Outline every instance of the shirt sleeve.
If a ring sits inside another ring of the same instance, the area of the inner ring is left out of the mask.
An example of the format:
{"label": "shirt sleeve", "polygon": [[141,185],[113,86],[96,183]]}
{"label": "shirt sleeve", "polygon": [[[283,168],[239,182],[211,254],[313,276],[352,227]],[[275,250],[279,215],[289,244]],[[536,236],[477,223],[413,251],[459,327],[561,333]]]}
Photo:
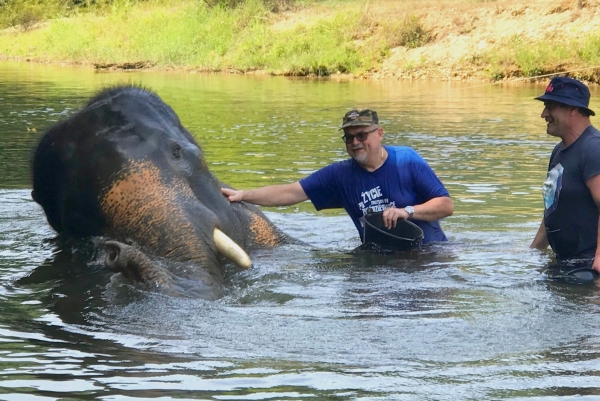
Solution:
{"label": "shirt sleeve", "polygon": [[412,160],[412,171],[413,179],[415,183],[415,187],[420,199],[419,203],[423,203],[433,198],[446,196],[447,197],[451,196],[428,163],[415,151]]}
{"label": "shirt sleeve", "polygon": [[585,144],[583,148],[582,161],[582,169],[584,181],[586,181],[595,176],[600,174],[600,157],[597,156],[600,154],[600,136],[593,135],[589,137]]}
{"label": "shirt sleeve", "polygon": [[336,208],[343,208],[343,202],[338,189],[338,185],[335,173],[338,167],[336,163],[325,167],[300,180],[299,182],[306,194],[317,210]]}

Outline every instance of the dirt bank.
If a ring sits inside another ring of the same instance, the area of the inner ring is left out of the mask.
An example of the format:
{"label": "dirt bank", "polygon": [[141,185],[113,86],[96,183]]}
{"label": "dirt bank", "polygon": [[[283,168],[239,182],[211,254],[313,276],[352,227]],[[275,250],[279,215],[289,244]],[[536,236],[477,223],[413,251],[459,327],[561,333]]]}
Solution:
{"label": "dirt bank", "polygon": [[[562,1],[491,1],[472,4],[445,4],[423,3],[414,10],[431,34],[433,40],[425,46],[413,49],[402,47],[394,48],[390,57],[385,60],[380,68],[374,69],[370,75],[375,78],[389,77],[416,79],[467,80],[490,80],[490,66],[480,62],[480,54],[487,52],[494,51],[495,47],[519,38],[533,42],[540,40],[565,42],[575,40],[591,33],[600,33],[600,2],[596,0],[564,0]],[[576,61],[564,60],[562,62],[545,66],[540,75],[553,73],[580,70],[572,74],[593,83],[600,83],[600,65],[591,68]],[[501,78],[507,80],[524,80],[519,70],[505,64],[504,69],[509,72]],[[381,12],[391,12],[382,8]]]}

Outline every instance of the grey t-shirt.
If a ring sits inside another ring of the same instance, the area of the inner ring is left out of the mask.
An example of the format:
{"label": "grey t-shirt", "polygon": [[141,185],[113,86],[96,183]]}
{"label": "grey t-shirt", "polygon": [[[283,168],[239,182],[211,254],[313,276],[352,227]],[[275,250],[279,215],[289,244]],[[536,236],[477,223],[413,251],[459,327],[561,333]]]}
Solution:
{"label": "grey t-shirt", "polygon": [[554,149],[550,158],[547,178],[544,184],[544,198],[545,206],[544,219],[547,237],[551,247],[560,260],[579,258],[593,258],[596,249],[598,228],[599,211],[586,184],[587,180],[600,173],[600,131],[590,125],[576,141],[567,148],[560,142]]}

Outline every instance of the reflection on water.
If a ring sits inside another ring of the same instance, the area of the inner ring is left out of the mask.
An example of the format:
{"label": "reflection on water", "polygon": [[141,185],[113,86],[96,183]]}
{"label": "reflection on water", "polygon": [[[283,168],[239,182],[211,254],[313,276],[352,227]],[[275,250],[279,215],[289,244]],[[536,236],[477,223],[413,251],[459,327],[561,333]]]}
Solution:
{"label": "reflection on water", "polygon": [[[546,400],[600,397],[597,381],[600,346],[599,290],[595,284],[576,285],[547,279],[539,271],[551,261],[549,254],[527,249],[541,221],[541,185],[554,139],[546,136],[539,103],[532,100],[544,87],[407,82],[335,82],[256,77],[164,73],[96,74],[85,70],[6,63],[0,67],[0,120],[4,134],[0,149],[0,297],[0,358],[3,363],[0,399],[159,399],[237,399]],[[350,219],[341,211],[315,212],[309,203],[265,210],[277,226],[311,246],[289,246],[253,254],[254,269],[229,273],[226,297],[215,302],[140,292],[108,274],[96,260],[93,249],[74,248],[72,254],[57,251],[41,209],[30,198],[28,165],[30,152],[43,128],[81,106],[98,88],[119,82],[138,82],[154,90],[178,112],[184,124],[196,135],[216,176],[237,188],[294,181],[325,165],[346,157],[337,127],[344,112],[352,106],[377,108],[386,133],[385,143],[412,145],[430,162],[455,199],[456,213],[442,224],[451,241],[412,255],[383,255],[354,251],[360,242]]]}

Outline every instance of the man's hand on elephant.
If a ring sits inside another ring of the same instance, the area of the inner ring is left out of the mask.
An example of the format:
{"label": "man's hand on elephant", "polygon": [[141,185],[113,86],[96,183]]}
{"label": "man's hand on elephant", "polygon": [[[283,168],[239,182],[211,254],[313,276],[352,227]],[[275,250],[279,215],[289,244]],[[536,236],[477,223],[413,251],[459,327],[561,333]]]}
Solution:
{"label": "man's hand on elephant", "polygon": [[227,197],[230,202],[241,202],[243,199],[243,191],[241,190],[235,190],[227,188],[221,188],[222,192],[225,197]]}
{"label": "man's hand on elephant", "polygon": [[398,219],[407,219],[410,217],[408,213],[405,209],[401,208],[390,207],[385,209],[382,215],[384,226],[388,229],[395,228],[397,224]]}

